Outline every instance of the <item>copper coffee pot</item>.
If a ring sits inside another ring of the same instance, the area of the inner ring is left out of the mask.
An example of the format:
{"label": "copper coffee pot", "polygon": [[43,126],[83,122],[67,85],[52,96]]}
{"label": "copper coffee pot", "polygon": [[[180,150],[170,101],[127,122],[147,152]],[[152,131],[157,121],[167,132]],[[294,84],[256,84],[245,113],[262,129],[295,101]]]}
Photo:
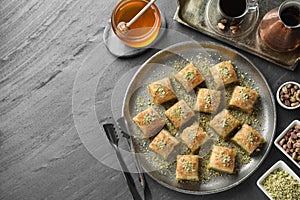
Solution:
{"label": "copper coffee pot", "polygon": [[258,32],[262,42],[271,49],[275,51],[282,52],[288,52],[294,50],[300,46],[300,2],[295,0],[290,0],[282,3],[279,7],[272,10],[267,13],[263,18],[259,25]]}

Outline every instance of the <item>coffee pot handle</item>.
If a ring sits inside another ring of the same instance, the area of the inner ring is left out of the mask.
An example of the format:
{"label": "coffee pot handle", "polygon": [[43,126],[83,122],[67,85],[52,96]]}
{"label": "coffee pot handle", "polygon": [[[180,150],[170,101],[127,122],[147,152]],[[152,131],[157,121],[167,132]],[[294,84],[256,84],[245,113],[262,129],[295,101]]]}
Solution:
{"label": "coffee pot handle", "polygon": [[249,0],[247,1],[248,5],[248,12],[255,12],[257,10],[258,4],[259,6],[258,0]]}

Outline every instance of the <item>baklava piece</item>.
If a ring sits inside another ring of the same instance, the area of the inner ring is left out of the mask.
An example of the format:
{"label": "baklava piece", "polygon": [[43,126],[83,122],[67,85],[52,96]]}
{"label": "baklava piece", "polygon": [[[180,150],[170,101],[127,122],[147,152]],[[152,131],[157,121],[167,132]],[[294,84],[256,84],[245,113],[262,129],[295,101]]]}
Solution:
{"label": "baklava piece", "polygon": [[137,114],[133,119],[134,122],[138,125],[142,132],[144,138],[148,138],[154,135],[161,129],[162,129],[165,124],[165,122],[155,110],[151,107],[150,107],[145,110]]}
{"label": "baklava piece", "polygon": [[252,112],[254,104],[258,98],[259,96],[257,92],[256,91],[246,87],[236,86],[234,89],[232,96],[229,102],[229,106],[237,107],[238,108],[245,112],[250,113]]}
{"label": "baklava piece", "polygon": [[208,139],[208,135],[200,128],[198,124],[193,124],[193,125],[188,127],[184,129],[181,135],[181,138],[183,141],[189,148],[192,152],[194,152],[199,149],[202,144]]}
{"label": "baklava piece", "polygon": [[240,123],[235,117],[231,115],[227,109],[225,109],[219,113],[210,121],[209,126],[213,128],[222,138],[227,139],[231,134],[240,124]]}
{"label": "baklava piece", "polygon": [[234,68],[231,61],[223,61],[225,62],[221,62],[215,65],[211,68],[210,69],[211,74],[216,85],[216,87],[217,89],[222,88],[232,83],[237,82],[238,82],[238,79]]}
{"label": "baklava piece", "polygon": [[178,155],[177,158],[176,176],[176,180],[179,181],[199,181],[199,161],[200,159],[198,155]]}
{"label": "baklava piece", "polygon": [[153,102],[156,104],[161,104],[171,100],[176,99],[176,97],[173,91],[173,90],[170,79],[167,77],[160,80],[149,84],[148,87],[149,92],[153,99]]}
{"label": "baklava piece", "polygon": [[212,90],[205,88],[200,88],[198,93],[197,95],[196,102],[194,108],[194,110],[203,112],[208,113],[214,113],[217,111],[220,104],[221,98],[221,92],[216,90]]}
{"label": "baklava piece", "polygon": [[174,147],[178,145],[179,143],[179,141],[166,130],[164,128],[152,141],[149,146],[151,150],[155,152],[161,156],[165,159],[167,159],[171,152],[173,151]]}
{"label": "baklava piece", "polygon": [[212,150],[211,156],[210,156],[208,165],[208,169],[212,169],[223,172],[231,174],[234,172],[235,165],[236,151],[233,149],[225,147],[218,146],[214,146]]}
{"label": "baklava piece", "polygon": [[187,104],[184,100],[180,100],[166,111],[165,110],[165,114],[168,118],[173,124],[177,129],[181,127],[186,123],[195,115],[194,112]]}
{"label": "baklava piece", "polygon": [[193,90],[197,85],[201,84],[204,80],[204,79],[196,67],[195,68],[193,64],[189,64],[186,66],[180,71],[176,74],[175,75],[176,80],[184,87],[187,92],[189,92]]}
{"label": "baklava piece", "polygon": [[242,128],[238,131],[232,139],[232,141],[233,141],[243,149],[250,155],[256,150],[259,145],[265,141],[263,137],[254,129],[250,126],[246,124],[243,124]]}

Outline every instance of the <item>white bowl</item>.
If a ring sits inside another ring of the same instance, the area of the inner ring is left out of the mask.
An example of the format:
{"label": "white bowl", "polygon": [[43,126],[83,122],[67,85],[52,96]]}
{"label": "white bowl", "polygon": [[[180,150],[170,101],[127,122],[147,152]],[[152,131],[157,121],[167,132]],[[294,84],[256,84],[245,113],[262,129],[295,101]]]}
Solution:
{"label": "white bowl", "polygon": [[300,184],[300,178],[290,169],[286,163],[281,160],[280,160],[277,162],[268,170],[257,180],[257,185],[265,194],[269,199],[273,200],[273,199],[265,189],[263,185],[262,184],[263,181],[270,173],[279,168],[283,169],[285,171],[295,178]]}
{"label": "white bowl", "polygon": [[293,159],[292,158],[279,144],[280,140],[285,136],[286,133],[287,135],[288,130],[295,126],[296,124],[299,125],[300,125],[300,121],[298,120],[294,120],[294,122],[293,120],[280,135],[275,139],[274,143],[277,148],[286,156],[297,166],[298,166],[299,169],[300,167],[300,165]]}
{"label": "white bowl", "polygon": [[287,106],[281,101],[279,97],[280,91],[282,88],[284,86],[290,83],[296,85],[300,88],[300,84],[296,82],[292,81],[288,81],[288,82],[283,83],[278,89],[276,93],[276,97],[277,101],[281,107],[285,108],[286,109],[292,110],[296,109],[300,107],[300,103],[298,106],[290,107],[292,106]]}

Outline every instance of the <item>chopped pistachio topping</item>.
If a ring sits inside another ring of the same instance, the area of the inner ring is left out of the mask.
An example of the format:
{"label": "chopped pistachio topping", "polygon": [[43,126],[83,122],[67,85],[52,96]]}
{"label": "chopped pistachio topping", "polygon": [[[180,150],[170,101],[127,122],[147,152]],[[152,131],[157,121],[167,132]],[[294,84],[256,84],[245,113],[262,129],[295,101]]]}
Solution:
{"label": "chopped pistachio topping", "polygon": [[247,102],[249,100],[249,96],[248,93],[243,90],[242,90],[239,92],[241,97],[244,102]]}
{"label": "chopped pistachio topping", "polygon": [[154,116],[148,113],[144,115],[144,123],[145,125],[149,125],[153,120],[154,122]]}
{"label": "chopped pistachio topping", "polygon": [[253,134],[255,133],[250,132],[247,137],[247,140],[252,143],[256,142],[257,141],[257,137]]}
{"label": "chopped pistachio topping", "polygon": [[207,105],[211,105],[212,103],[212,96],[211,95],[207,95],[204,100],[205,100],[205,104]]}
{"label": "chopped pistachio topping", "polygon": [[231,159],[230,155],[226,154],[225,153],[224,151],[220,151],[219,154],[220,161],[222,162],[223,166],[229,166],[231,161]]}
{"label": "chopped pistachio topping", "polygon": [[193,72],[188,72],[184,75],[184,79],[188,81],[190,81],[194,79],[195,77],[195,73]]}
{"label": "chopped pistachio topping", "polygon": [[158,141],[156,145],[159,149],[163,149],[167,144],[165,140],[163,139],[162,139]]}
{"label": "chopped pistachio topping", "polygon": [[183,68],[181,63],[176,62],[174,65],[174,69],[177,71],[179,71]]}
{"label": "chopped pistachio topping", "polygon": [[166,95],[166,91],[165,91],[163,86],[159,84],[158,85],[155,93],[159,95],[161,97],[165,96]]}
{"label": "chopped pistachio topping", "polygon": [[221,125],[223,128],[227,128],[229,126],[229,122],[227,118],[224,118],[221,123]]}
{"label": "chopped pistachio topping", "polygon": [[137,104],[136,104],[138,107],[142,107],[146,105],[145,102],[145,100],[141,97],[143,96],[138,96],[137,100]]}
{"label": "chopped pistachio topping", "polygon": [[222,159],[221,157],[221,162],[222,162],[224,166],[229,166],[231,161],[231,157],[230,156],[226,154],[227,155],[223,155]]}
{"label": "chopped pistachio topping", "polygon": [[226,67],[224,67],[219,70],[221,71],[219,71],[223,79],[224,78],[228,78],[232,75],[231,74],[228,68]]}
{"label": "chopped pistachio topping", "polygon": [[300,183],[293,177],[288,173],[282,169],[278,168],[271,173],[266,177],[262,183],[263,186],[269,194],[274,200],[294,200],[299,199],[300,195]]}
{"label": "chopped pistachio topping", "polygon": [[191,161],[187,161],[183,159],[182,162],[182,166],[185,171],[192,171],[193,170],[192,163]]}
{"label": "chopped pistachio topping", "polygon": [[197,134],[196,130],[191,130],[187,133],[189,134],[189,138],[191,141],[192,143],[194,141],[198,134]]}
{"label": "chopped pistachio topping", "polygon": [[183,112],[180,106],[179,108],[174,110],[174,115],[176,118],[180,118],[183,114]]}

